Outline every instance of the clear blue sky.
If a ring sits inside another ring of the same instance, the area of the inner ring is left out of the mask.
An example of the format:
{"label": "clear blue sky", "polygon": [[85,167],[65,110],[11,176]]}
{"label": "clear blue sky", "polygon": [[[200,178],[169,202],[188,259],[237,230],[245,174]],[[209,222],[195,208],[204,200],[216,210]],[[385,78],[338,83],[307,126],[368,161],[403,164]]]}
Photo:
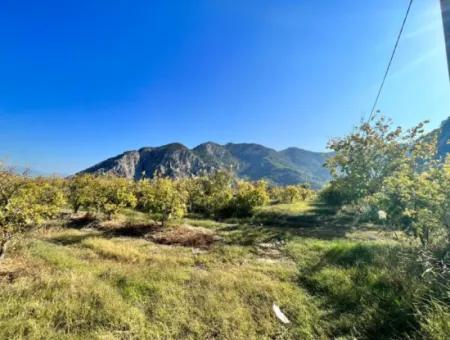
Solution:
{"label": "clear blue sky", "polygon": [[[408,0],[357,1],[353,0],[302,1],[274,0],[229,1],[225,0],[140,1],[122,0],[32,1],[2,0],[0,20],[0,158],[47,172],[72,173],[125,150],[177,141],[191,147],[208,140],[219,142],[256,142],[278,149],[293,146],[320,151],[325,150],[327,139],[344,134],[369,112],[400,26]],[[431,119],[433,128],[450,115],[450,93],[438,0],[416,0],[380,103],[378,107],[398,124],[409,126],[423,119]]]}

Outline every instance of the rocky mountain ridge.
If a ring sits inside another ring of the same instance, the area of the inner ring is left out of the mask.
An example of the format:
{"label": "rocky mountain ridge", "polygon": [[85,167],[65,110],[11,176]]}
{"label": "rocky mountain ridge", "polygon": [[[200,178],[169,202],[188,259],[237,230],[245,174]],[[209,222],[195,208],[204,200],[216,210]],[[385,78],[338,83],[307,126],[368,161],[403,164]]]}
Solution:
{"label": "rocky mountain ridge", "polygon": [[[279,151],[255,143],[230,143],[223,145],[212,142],[207,142],[190,149],[179,142],[157,147],[145,147],[138,150],[128,151],[104,161],[83,171],[83,173],[102,173],[111,174],[132,179],[140,179],[144,177],[152,177],[155,173],[175,178],[191,177],[210,173],[220,169],[226,169],[235,173],[238,177],[253,180],[264,179],[275,185],[285,185],[303,183],[310,183],[313,188],[321,188],[330,178],[330,173],[323,165],[332,153],[314,152],[294,147]],[[450,153],[450,117],[442,123],[440,128],[431,132],[428,136],[437,138],[437,157],[442,158]]]}
{"label": "rocky mountain ridge", "polygon": [[128,178],[139,179],[145,177],[151,177],[156,173],[166,176],[177,178],[196,176],[209,173],[219,169],[226,169],[232,171],[239,177],[254,180],[265,179],[274,184],[281,185],[304,183],[308,182],[314,187],[320,187],[329,180],[329,171],[322,166],[331,153],[314,152],[296,148],[289,148],[285,150],[279,151],[260,145],[251,143],[234,144],[230,143],[223,145],[212,142],[207,142],[190,149],[179,143],[174,143],[157,147],[147,147],[132,151],[128,151],[104,161],[82,172],[87,173],[106,173]]}

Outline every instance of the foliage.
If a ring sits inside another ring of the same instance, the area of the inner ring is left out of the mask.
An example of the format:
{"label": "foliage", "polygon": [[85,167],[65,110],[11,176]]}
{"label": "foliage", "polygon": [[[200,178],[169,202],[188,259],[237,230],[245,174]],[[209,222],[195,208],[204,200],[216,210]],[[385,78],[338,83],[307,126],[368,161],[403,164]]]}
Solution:
{"label": "foliage", "polygon": [[49,179],[39,179],[33,180],[3,171],[0,175],[0,255],[4,255],[4,247],[7,241],[11,239],[14,235],[22,231],[26,228],[40,225],[46,220],[55,217],[65,205],[65,197],[59,181]]}
{"label": "foliage", "polygon": [[225,215],[230,206],[233,196],[233,191],[234,179],[231,173],[224,171],[218,171],[209,176],[204,176],[188,180],[187,184],[185,187],[188,194],[188,204],[190,212],[199,213],[211,217],[221,217]]}
{"label": "foliage", "polygon": [[129,207],[134,208],[138,202],[134,192],[134,184],[129,180],[112,176],[95,176],[87,174],[83,174],[75,177],[69,181],[69,199],[75,213],[82,207],[88,211],[93,210],[105,213],[110,218],[122,209]]}
{"label": "foliage", "polygon": [[266,205],[270,201],[269,195],[267,189],[267,183],[264,181],[260,181],[253,183],[242,181],[238,181],[236,189],[236,193],[230,205],[231,212],[234,216],[241,217],[248,216],[252,214],[254,208]]}
{"label": "foliage", "polygon": [[357,210],[367,214],[376,221],[378,216],[383,216],[383,223],[395,229],[402,229],[419,238],[424,246],[434,243],[446,242],[449,230],[447,221],[450,208],[450,182],[448,163],[443,164],[436,160],[436,139],[424,134],[424,122],[404,133],[401,128],[392,129],[390,122],[382,117],[368,123],[363,123],[348,136],[331,141],[330,146],[335,152],[335,156],[328,160],[327,165],[334,176],[329,186],[322,191],[321,197],[330,204],[350,203],[361,206]]}
{"label": "foliage", "polygon": [[390,225],[400,227],[410,232],[421,240],[423,245],[428,245],[432,239],[433,243],[438,243],[447,237],[448,227],[444,228],[450,207],[450,177],[448,172],[444,172],[444,168],[440,166],[429,167],[428,171],[420,172],[415,171],[409,167],[402,167],[384,180],[382,188],[371,199],[374,206],[387,212],[387,221]]}
{"label": "foliage", "polygon": [[102,176],[97,179],[95,197],[96,195],[96,200],[95,205],[98,211],[105,213],[110,218],[124,208],[134,208],[137,203],[137,199],[134,193],[134,186],[132,182],[124,178],[120,178],[109,176]]}
{"label": "foliage", "polygon": [[146,179],[139,182],[138,186],[139,196],[141,200],[140,205],[145,211],[154,215],[161,223],[164,226],[169,219],[183,217],[186,211],[186,205],[187,195],[181,184],[174,180],[167,178],[157,177],[151,180]]}
{"label": "foliage", "polygon": [[284,187],[275,187],[271,188],[269,192],[271,200],[276,203],[289,204],[304,201],[310,200],[315,196],[315,192],[306,186],[304,185],[289,185]]}
{"label": "foliage", "polygon": [[[211,175],[193,178],[175,179],[157,177],[152,180],[145,179],[135,184],[130,180],[109,176],[95,176],[88,174],[79,175],[70,179],[67,184],[69,200],[75,213],[81,208],[90,211],[104,212],[109,218],[124,208],[132,208],[137,207],[141,210],[154,214],[160,221],[165,223],[168,219],[181,217],[187,212],[200,214],[209,217],[215,217],[246,216],[251,214],[253,208],[267,204],[269,199],[267,183],[263,181],[253,183],[244,181],[237,182],[230,172],[218,171]],[[298,198],[302,199],[312,193],[308,188],[300,187],[293,187]]]}
{"label": "foliage", "polygon": [[400,127],[392,128],[392,123],[383,117],[375,117],[369,122],[363,122],[351,133],[347,136],[331,140],[328,147],[335,152],[334,156],[327,160],[326,165],[332,173],[331,189],[327,193],[339,192],[339,195],[331,195],[334,199],[339,198],[342,203],[354,203],[365,197],[372,195],[380,191],[385,178],[391,176],[403,166],[408,163],[413,167],[418,167],[426,162],[421,156],[428,155],[434,155],[434,151],[426,149],[432,147],[432,143],[423,143],[424,123],[421,123],[416,127],[405,132]]}
{"label": "foliage", "polygon": [[97,189],[97,185],[96,176],[89,174],[81,174],[83,175],[78,175],[70,179],[68,184],[69,192],[69,201],[73,208],[74,212],[78,212],[81,207],[87,210],[93,209],[96,204],[97,195],[96,191]]}
{"label": "foliage", "polygon": [[344,185],[346,180],[342,180],[337,178],[323,187],[319,194],[320,200],[324,202],[328,205],[334,207],[338,207],[344,204],[342,203],[350,201],[349,193],[345,189]]}

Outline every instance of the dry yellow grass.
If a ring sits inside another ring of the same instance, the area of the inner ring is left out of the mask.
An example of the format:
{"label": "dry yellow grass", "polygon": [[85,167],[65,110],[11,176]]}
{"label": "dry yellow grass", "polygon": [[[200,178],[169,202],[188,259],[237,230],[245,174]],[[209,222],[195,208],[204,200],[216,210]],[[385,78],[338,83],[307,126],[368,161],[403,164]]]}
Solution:
{"label": "dry yellow grass", "polygon": [[88,238],[82,241],[81,245],[91,249],[98,254],[104,257],[133,263],[136,262],[142,262],[146,261],[149,257],[145,250],[137,247],[135,243],[123,240],[116,240],[114,241],[98,237],[93,238]]}

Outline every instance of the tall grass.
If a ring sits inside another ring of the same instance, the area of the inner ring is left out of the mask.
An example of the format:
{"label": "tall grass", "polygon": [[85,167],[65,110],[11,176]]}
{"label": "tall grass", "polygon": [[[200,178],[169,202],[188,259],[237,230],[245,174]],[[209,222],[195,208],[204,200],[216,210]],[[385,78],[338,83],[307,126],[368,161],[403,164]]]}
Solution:
{"label": "tall grass", "polygon": [[[194,254],[189,248],[164,246],[157,246],[149,242],[122,238],[104,239],[90,236],[89,232],[82,238],[83,232],[73,230],[49,232],[45,237],[36,235],[15,248],[10,256],[26,258],[30,270],[21,274],[11,282],[1,282],[0,287],[0,338],[99,338],[148,339],[169,338],[188,339],[211,338],[236,339],[242,338],[267,339],[276,337],[313,339],[326,338],[321,319],[321,311],[304,290],[295,283],[296,273],[295,266],[286,266],[281,263],[262,263],[252,253],[236,251],[241,247],[224,246],[206,253]],[[274,302],[281,306],[293,321],[292,327],[286,327],[279,323],[271,311]],[[31,269],[39,266],[38,272]],[[73,242],[77,235],[79,242]],[[71,242],[64,242],[66,236]]]}
{"label": "tall grass", "polygon": [[[124,221],[124,235],[117,224],[112,226],[114,233],[108,232],[104,224],[99,230],[85,229],[50,229],[44,232],[34,232],[12,244],[7,259],[0,268],[0,339],[62,339],[321,339],[340,338],[383,339],[417,338],[447,339],[450,331],[450,314],[448,306],[440,301],[430,302],[430,288],[423,276],[423,269],[415,259],[414,244],[390,239],[387,234],[373,241],[373,231],[359,230],[355,239],[349,231],[337,229],[335,225],[295,228],[290,225],[256,226],[244,221],[240,223],[215,222],[191,219],[186,222],[219,236],[208,248],[194,249],[176,242],[168,245],[153,243],[151,237],[130,233],[130,222]],[[284,206],[267,209],[265,213],[291,211],[290,217],[304,222],[305,215],[310,216],[309,207]],[[287,325],[281,324],[272,311],[273,302],[278,305],[292,323]],[[172,232],[184,227],[173,226],[166,232]],[[140,215],[137,229],[145,221]],[[322,228],[329,228],[324,235]]]}

